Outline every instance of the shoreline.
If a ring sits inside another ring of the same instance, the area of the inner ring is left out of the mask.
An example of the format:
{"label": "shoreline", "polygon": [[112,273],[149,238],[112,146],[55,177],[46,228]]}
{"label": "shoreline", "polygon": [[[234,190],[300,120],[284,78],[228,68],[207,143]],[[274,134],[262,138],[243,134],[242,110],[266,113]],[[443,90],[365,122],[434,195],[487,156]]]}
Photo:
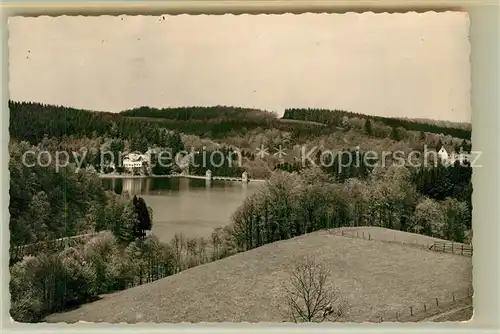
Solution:
{"label": "shoreline", "polygon": [[108,179],[126,179],[139,178],[137,179],[144,178],[168,178],[179,177],[176,175],[130,175],[110,174],[99,174],[99,178]]}
{"label": "shoreline", "polygon": [[[106,179],[134,179],[157,178],[186,178],[191,179],[210,180],[207,176],[188,175],[180,175],[182,174],[174,175],[131,175],[109,174],[99,174],[99,178]],[[223,177],[213,176],[211,180],[220,181],[243,182],[241,178],[237,178],[227,177]],[[247,183],[254,182],[265,182],[269,180],[264,179],[248,179]]]}

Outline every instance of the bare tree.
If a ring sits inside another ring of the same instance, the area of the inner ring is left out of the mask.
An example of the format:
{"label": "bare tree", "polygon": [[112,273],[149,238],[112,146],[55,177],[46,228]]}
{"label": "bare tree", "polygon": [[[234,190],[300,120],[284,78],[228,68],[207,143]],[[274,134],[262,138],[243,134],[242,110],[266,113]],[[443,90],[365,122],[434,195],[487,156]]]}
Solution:
{"label": "bare tree", "polygon": [[177,273],[185,269],[186,263],[186,239],[184,235],[176,233],[171,241],[171,245],[173,253],[174,265],[174,273]]}
{"label": "bare tree", "polygon": [[221,229],[220,227],[215,229],[212,233],[211,237],[212,251],[212,260],[214,261],[220,259],[221,248],[222,242],[221,237],[222,231],[222,227]]}
{"label": "bare tree", "polygon": [[286,298],[289,315],[294,322],[324,322],[322,321],[334,322],[339,320],[347,313],[349,306],[346,301],[341,299],[338,292],[329,281],[330,273],[326,267],[311,257],[308,257],[296,264],[290,278],[289,283],[286,287]]}

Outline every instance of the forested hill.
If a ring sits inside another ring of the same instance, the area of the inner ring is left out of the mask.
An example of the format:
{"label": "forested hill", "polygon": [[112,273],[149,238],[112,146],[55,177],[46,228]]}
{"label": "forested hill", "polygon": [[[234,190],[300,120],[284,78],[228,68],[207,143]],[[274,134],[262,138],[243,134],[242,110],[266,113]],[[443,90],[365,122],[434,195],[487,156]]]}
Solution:
{"label": "forested hill", "polygon": [[252,130],[273,129],[278,129],[300,135],[307,135],[318,134],[317,125],[298,123],[288,124],[282,123],[274,114],[267,111],[229,107],[202,107],[159,109],[144,107],[119,113],[98,112],[54,105],[50,105],[31,102],[23,102],[9,101],[10,119],[10,136],[14,139],[37,144],[45,137],[62,137],[66,136],[89,137],[103,136],[108,137],[115,137],[119,135],[122,139],[144,138],[151,144],[162,143],[161,133],[163,129],[197,135],[204,138],[223,139],[232,135],[240,135]]}
{"label": "forested hill", "polygon": [[160,118],[179,121],[198,120],[210,121],[217,120],[243,120],[247,119],[258,120],[272,120],[276,118],[276,114],[263,110],[237,107],[223,106],[215,106],[205,107],[199,106],[187,107],[165,108],[160,109],[143,106],[142,107],[126,110],[120,113],[122,116],[131,117]]}
{"label": "forested hill", "polygon": [[129,120],[116,114],[104,112],[95,112],[67,107],[28,102],[19,102],[9,101],[10,119],[9,126],[10,136],[14,139],[27,141],[33,144],[37,144],[46,136],[50,137],[77,136],[85,136],[90,137],[108,135],[112,136],[119,131],[125,138],[129,135],[138,136],[144,136],[147,138],[153,134],[153,127],[146,123],[141,124],[134,120]]}
{"label": "forested hill", "polygon": [[[272,127],[272,123],[280,122],[272,113],[255,110],[224,107],[202,108],[180,108],[172,109],[167,112],[145,107],[120,113],[98,112],[67,107],[29,102],[21,102],[9,101],[10,119],[9,129],[11,137],[18,140],[24,140],[34,144],[39,143],[45,136],[52,137],[74,136],[83,137],[107,136],[112,137],[119,135],[123,139],[142,137],[147,139],[151,143],[161,143],[160,133],[162,129],[168,129],[180,132],[194,134],[210,138],[221,138],[233,132],[243,132],[250,129]],[[170,118],[163,118],[163,113],[168,114]],[[243,113],[246,117],[236,116]],[[207,116],[203,116],[203,112],[207,112]]]}
{"label": "forested hill", "polygon": [[466,128],[458,128],[444,125],[440,122],[430,120],[427,122],[421,119],[417,120],[384,117],[367,115],[340,110],[314,109],[304,108],[291,108],[284,111],[283,119],[287,119],[309,121],[319,122],[329,125],[342,126],[346,119],[356,118],[361,119],[370,120],[392,128],[402,128],[408,131],[416,131],[439,134],[448,135],[457,138],[471,140],[471,130]]}
{"label": "forested hill", "polygon": [[427,118],[416,118],[400,117],[396,119],[399,119],[405,121],[416,123],[418,123],[429,124],[441,127],[450,128],[461,129],[469,131],[471,131],[472,128],[471,123],[467,122],[456,122],[440,120],[435,120]]}

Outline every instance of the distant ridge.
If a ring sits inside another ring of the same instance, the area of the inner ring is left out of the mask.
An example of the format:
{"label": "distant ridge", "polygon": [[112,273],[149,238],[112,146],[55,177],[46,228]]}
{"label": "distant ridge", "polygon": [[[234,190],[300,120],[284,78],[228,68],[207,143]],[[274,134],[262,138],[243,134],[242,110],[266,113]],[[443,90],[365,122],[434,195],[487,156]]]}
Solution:
{"label": "distant ridge", "polygon": [[416,118],[400,117],[396,117],[394,118],[398,119],[411,122],[429,124],[433,124],[439,126],[452,128],[468,130],[470,131],[472,128],[472,124],[469,122],[454,122],[441,120],[437,120],[429,118]]}
{"label": "distant ridge", "polygon": [[137,117],[160,118],[179,121],[196,120],[231,119],[238,119],[242,118],[247,119],[263,119],[267,120],[276,119],[277,115],[275,113],[259,109],[217,105],[218,106],[195,106],[179,107],[155,108],[144,106],[123,111],[118,114],[128,117]]}
{"label": "distant ridge", "polygon": [[335,126],[341,126],[345,118],[352,119],[350,118],[368,119],[393,128],[401,127],[409,131],[417,131],[424,132],[447,135],[462,139],[470,140],[471,136],[471,129],[464,129],[462,125],[458,129],[451,121],[445,127],[444,121],[428,120],[414,120],[406,118],[395,118],[369,115],[341,110],[318,109],[304,108],[291,108],[285,110],[282,119],[290,119],[317,122]]}
{"label": "distant ridge", "polygon": [[214,138],[222,138],[232,133],[239,133],[258,128],[265,129],[276,128],[286,131],[307,131],[311,134],[327,134],[343,126],[344,118],[368,120],[393,128],[403,128],[407,130],[447,135],[461,139],[470,140],[471,136],[470,124],[420,119],[394,118],[367,115],[340,110],[314,109],[286,109],[283,117],[278,118],[275,112],[258,109],[226,106],[159,108],[141,107],[123,111],[119,113],[101,112],[33,102],[21,102],[9,101],[10,117],[9,131],[12,137],[37,143],[46,135],[55,137],[74,135],[92,136],[94,132],[101,135],[108,135],[114,124],[121,123],[120,128],[131,134],[126,136],[152,136],[148,133],[162,127],[181,132]]}

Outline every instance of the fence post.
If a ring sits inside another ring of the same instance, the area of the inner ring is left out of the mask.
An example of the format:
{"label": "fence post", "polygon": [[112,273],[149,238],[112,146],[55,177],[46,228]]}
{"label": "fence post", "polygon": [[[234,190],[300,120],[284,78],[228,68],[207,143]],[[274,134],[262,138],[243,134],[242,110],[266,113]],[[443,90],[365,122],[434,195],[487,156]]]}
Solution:
{"label": "fence post", "polygon": [[452,253],[454,253],[454,243],[453,242],[451,243],[452,247]]}
{"label": "fence post", "polygon": [[461,246],[461,255],[463,255],[463,243]]}
{"label": "fence post", "polygon": [[454,303],[455,301],[455,294],[456,293],[452,292],[452,299]]}
{"label": "fence post", "polygon": [[410,306],[410,315],[413,316],[413,308],[414,307]]}
{"label": "fence post", "polygon": [[371,240],[371,234],[369,232],[369,240]]}
{"label": "fence post", "polygon": [[438,298],[436,298],[436,306],[439,306]]}
{"label": "fence post", "polygon": [[427,311],[425,302],[423,305],[424,305],[424,312],[426,312]]}
{"label": "fence post", "polygon": [[360,238],[359,237],[359,231],[356,231],[356,237]]}

